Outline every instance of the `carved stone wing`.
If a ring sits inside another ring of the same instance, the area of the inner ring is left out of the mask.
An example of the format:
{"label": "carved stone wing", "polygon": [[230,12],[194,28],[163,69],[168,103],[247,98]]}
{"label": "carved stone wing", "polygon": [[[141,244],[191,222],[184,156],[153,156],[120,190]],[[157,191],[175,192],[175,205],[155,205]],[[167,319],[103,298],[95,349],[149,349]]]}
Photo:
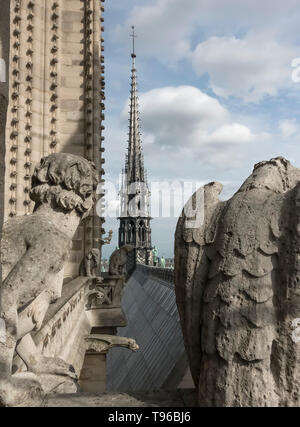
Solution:
{"label": "carved stone wing", "polygon": [[198,384],[201,358],[201,304],[204,288],[208,278],[209,268],[210,261],[206,252],[214,241],[216,235],[217,219],[222,209],[222,203],[217,199],[222,189],[222,185],[218,183],[211,183],[198,190],[187,203],[178,222],[175,235],[175,284],[177,304],[179,311],[186,349],[189,357],[192,375],[195,383]]}

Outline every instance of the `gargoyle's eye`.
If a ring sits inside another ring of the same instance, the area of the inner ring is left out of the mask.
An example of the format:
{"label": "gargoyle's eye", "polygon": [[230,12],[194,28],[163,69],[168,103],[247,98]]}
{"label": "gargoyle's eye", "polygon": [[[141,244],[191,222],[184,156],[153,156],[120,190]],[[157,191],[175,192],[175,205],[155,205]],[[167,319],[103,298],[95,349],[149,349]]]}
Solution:
{"label": "gargoyle's eye", "polygon": [[82,185],[80,189],[80,192],[83,196],[88,198],[89,197],[92,195],[93,191],[92,187],[89,185]]}

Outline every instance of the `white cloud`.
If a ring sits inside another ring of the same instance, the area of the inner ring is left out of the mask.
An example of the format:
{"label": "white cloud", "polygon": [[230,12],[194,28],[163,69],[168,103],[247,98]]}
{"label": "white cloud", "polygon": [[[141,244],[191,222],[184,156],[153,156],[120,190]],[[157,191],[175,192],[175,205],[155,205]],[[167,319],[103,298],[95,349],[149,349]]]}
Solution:
{"label": "white cloud", "polygon": [[183,59],[192,61],[195,70],[198,75],[209,73],[211,87],[218,96],[236,96],[248,101],[258,101],[266,95],[276,96],[280,89],[291,86],[291,62],[294,57],[299,55],[296,45],[295,29],[300,19],[300,13],[298,0],[224,0],[149,0],[132,8],[124,25],[118,25],[114,32],[115,40],[119,43],[129,42],[129,31],[132,24],[136,25],[139,37],[137,42],[140,55],[156,57],[162,63],[173,64]]}
{"label": "white cloud", "polygon": [[185,57],[190,48],[190,38],[196,30],[200,30],[206,35],[243,31],[247,31],[252,27],[263,29],[280,25],[284,26],[289,24],[288,18],[299,16],[299,5],[298,0],[247,0],[186,0],[145,0],[131,9],[128,4],[129,15],[125,23],[118,26],[115,32],[115,36],[118,42],[127,40],[130,27],[135,24],[140,37],[138,42],[144,55],[157,56],[161,61],[176,60]]}
{"label": "white cloud", "polygon": [[297,53],[296,49],[283,43],[279,43],[274,40],[265,39],[264,35],[250,34],[243,39],[239,39],[233,36],[227,37],[212,37],[204,42],[199,44],[192,55],[193,66],[197,74],[209,73],[211,87],[217,95],[226,97],[230,95],[243,98],[247,101],[259,101],[263,96],[268,95],[273,96],[277,94],[279,89],[293,85],[291,78],[291,60]]}
{"label": "white cloud", "polygon": [[[166,87],[152,90],[140,95],[140,105],[142,121],[143,140],[152,141],[144,146],[147,154],[147,162],[161,153],[166,151],[172,155],[175,163],[175,156],[190,158],[197,156],[209,163],[221,163],[225,158],[229,160],[232,155],[232,149],[256,140],[259,136],[243,123],[236,122],[229,112],[222,106],[218,100],[191,86],[181,86],[177,87]],[[124,122],[127,118],[128,109],[126,102],[122,115]]]}
{"label": "white cloud", "polygon": [[245,126],[238,123],[233,123],[231,124],[226,124],[218,128],[210,135],[209,140],[210,143],[219,144],[234,144],[250,142],[254,138],[249,128]]}
{"label": "white cloud", "polygon": [[[209,129],[215,126],[216,122],[220,123],[228,120],[228,111],[220,104],[218,100],[207,95],[197,88],[192,86],[180,86],[178,87],[167,87],[155,89],[140,95],[141,113],[145,130],[151,132],[153,129],[153,120],[155,120],[155,126],[158,127],[160,132],[165,133],[167,138],[170,131],[170,123],[174,130],[183,131],[180,129],[196,126],[203,129]],[[126,108],[123,113],[126,117]]]}
{"label": "white cloud", "polygon": [[[193,24],[191,9],[186,7],[186,4],[180,0],[156,0],[134,7],[124,25],[118,25],[114,34],[115,38],[118,43],[128,40],[128,36],[131,25],[135,25],[137,30],[138,38],[137,42],[139,51],[144,55],[153,56],[159,56],[160,61],[166,63],[173,63],[182,58],[186,57],[190,50],[190,46],[188,37],[190,29]],[[195,0],[190,0],[192,8],[196,5]]]}
{"label": "white cloud", "polygon": [[281,120],[279,123],[279,128],[283,137],[289,137],[293,135],[298,132],[299,132],[299,127],[297,123],[296,119],[288,119],[284,120]]}

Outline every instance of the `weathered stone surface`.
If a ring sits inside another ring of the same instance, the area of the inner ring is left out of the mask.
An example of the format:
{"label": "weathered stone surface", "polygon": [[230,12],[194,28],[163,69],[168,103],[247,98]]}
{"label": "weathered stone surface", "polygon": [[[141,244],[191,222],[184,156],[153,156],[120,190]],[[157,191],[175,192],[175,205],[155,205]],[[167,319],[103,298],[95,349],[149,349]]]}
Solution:
{"label": "weathered stone surface", "polygon": [[131,396],[124,393],[105,393],[101,394],[77,393],[78,394],[70,395],[49,396],[45,401],[44,406],[49,407],[144,407],[151,406],[136,398]]}
{"label": "weathered stone surface", "polygon": [[134,352],[138,351],[139,347],[134,339],[125,337],[121,337],[113,335],[99,334],[91,334],[85,338],[88,352],[94,352],[99,353],[106,352],[114,347],[123,347],[128,349]]}
{"label": "weathered stone surface", "polygon": [[126,271],[126,267],[127,259],[129,253],[135,249],[132,245],[124,245],[119,249],[115,250],[110,257],[109,264],[109,273],[112,275],[125,275]]}
{"label": "weathered stone surface", "polygon": [[79,274],[82,276],[92,277],[92,276],[96,277],[98,272],[97,269],[99,269],[100,265],[100,250],[95,248],[88,252],[88,253],[84,258],[81,263],[79,269]]}
{"label": "weathered stone surface", "polygon": [[[0,315],[6,334],[0,345],[0,404],[10,406],[19,401],[23,389],[31,390],[30,379],[27,386],[18,379],[11,376],[13,358],[15,350],[26,365],[28,370],[38,375],[45,374],[62,375],[76,378],[74,370],[69,364],[60,359],[43,357],[38,351],[29,333],[40,329],[50,304],[61,297],[64,264],[68,256],[73,236],[81,220],[88,215],[93,206],[97,181],[94,165],[80,157],[69,154],[60,153],[51,155],[41,160],[40,165],[36,167],[32,180],[31,198],[35,201],[34,214],[9,220],[4,224],[1,251],[1,256],[3,271],[3,281],[0,291]],[[32,381],[32,387],[36,388],[36,381]]]}
{"label": "weathered stone surface", "polygon": [[[38,379],[36,375],[30,372],[23,372],[25,373],[14,374],[11,378],[5,379],[1,378],[0,383],[0,407],[4,406],[21,407],[34,407],[41,406],[46,396]],[[3,396],[6,396],[4,401]]]}
{"label": "weathered stone surface", "polygon": [[86,350],[85,357],[82,369],[80,373],[79,382],[80,388],[82,392],[95,393],[99,393],[107,391],[107,381],[106,358],[108,351],[114,347],[120,347],[127,348],[134,352],[136,352],[139,348],[135,340],[118,336],[105,334],[92,334],[85,337]]}
{"label": "weathered stone surface", "polygon": [[79,393],[75,395],[61,395],[49,396],[45,399],[44,406],[49,407],[177,407],[191,407],[195,406],[195,390],[185,389],[187,390],[166,391],[158,390],[151,393],[100,393],[102,394]]}
{"label": "weathered stone surface", "polygon": [[38,379],[42,386],[43,390],[47,395],[58,394],[72,394],[76,393],[80,390],[78,385],[76,381],[70,377],[59,375],[50,375],[45,374],[40,376],[39,374]]}
{"label": "weathered stone surface", "polygon": [[[103,49],[101,33],[103,29],[99,24],[103,10],[101,2],[87,2],[80,0],[70,0],[62,2],[41,0],[29,1],[19,1],[1,0],[0,33],[0,187],[0,213],[4,210],[4,219],[32,213],[34,203],[29,198],[28,187],[34,166],[42,157],[54,152],[67,152],[82,156],[94,162],[100,180],[103,173],[103,130],[105,90],[103,57],[101,53]],[[101,249],[101,235],[98,228],[99,217],[95,210],[83,224],[84,238],[74,242],[73,259],[65,264],[64,274],[67,279],[75,279],[78,275],[79,263],[86,253],[93,248]],[[6,82],[2,82],[1,64],[4,59],[6,66]]]}
{"label": "weathered stone surface", "polygon": [[300,225],[299,203],[300,197],[300,171],[283,158],[277,158],[256,165],[252,174],[233,197],[228,202],[220,202],[218,196],[222,189],[221,183],[210,183],[204,187],[204,219],[202,224],[197,224],[194,207],[199,215],[202,209],[203,191],[199,190],[188,203],[177,224],[175,249],[175,279],[177,299],[192,374],[198,389],[198,404],[202,406],[300,406],[300,361],[299,340],[295,339],[293,328],[295,320],[300,318],[300,267],[299,263]]}
{"label": "weathered stone surface", "polygon": [[[10,0],[3,0],[1,3],[0,28],[0,240],[1,238],[1,233],[4,215],[4,188],[5,166],[5,136],[7,116],[8,100],[8,64],[9,60],[10,30]],[[1,262],[0,265],[0,285],[2,276],[1,269]]]}

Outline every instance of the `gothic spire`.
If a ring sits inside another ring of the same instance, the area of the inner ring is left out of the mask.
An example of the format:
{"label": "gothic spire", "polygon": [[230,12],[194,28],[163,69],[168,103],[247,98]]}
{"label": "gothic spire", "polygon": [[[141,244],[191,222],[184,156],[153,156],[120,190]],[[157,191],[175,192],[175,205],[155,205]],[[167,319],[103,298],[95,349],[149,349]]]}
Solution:
{"label": "gothic spire", "polygon": [[137,84],[137,77],[135,59],[136,59],[135,46],[135,41],[136,35],[134,26],[132,26],[132,32],[131,36],[133,41],[132,53],[131,56],[132,60],[131,79],[130,104],[129,132],[128,153],[126,160],[125,172],[127,175],[127,183],[140,182],[145,182],[145,177],[142,151],[141,146],[140,123]]}
{"label": "gothic spire", "polygon": [[151,263],[152,246],[151,241],[151,228],[150,223],[151,219],[150,206],[150,192],[146,181],[141,144],[138,97],[137,92],[137,85],[135,41],[136,35],[133,26],[131,36],[133,40],[132,52],[131,56],[132,60],[131,77],[130,106],[129,131],[128,150],[126,158],[125,170],[122,174],[122,178],[120,196],[120,210],[119,247],[126,245],[130,245],[134,247],[134,263],[142,263],[146,264]]}

